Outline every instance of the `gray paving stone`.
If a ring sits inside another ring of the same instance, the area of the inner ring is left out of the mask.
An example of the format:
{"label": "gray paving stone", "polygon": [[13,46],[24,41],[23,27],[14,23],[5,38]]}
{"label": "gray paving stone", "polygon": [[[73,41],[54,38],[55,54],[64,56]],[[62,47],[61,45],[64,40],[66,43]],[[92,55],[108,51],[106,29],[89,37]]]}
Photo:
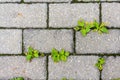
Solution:
{"label": "gray paving stone", "polygon": [[0,79],[5,80],[5,79],[9,79],[15,77],[21,76],[27,78],[29,78],[33,80],[46,80],[46,66],[45,68],[46,63],[45,62],[46,58],[44,57],[45,58],[40,57],[39,59],[34,59],[30,62],[27,62],[25,58],[26,57],[20,56],[7,56],[5,57],[0,57]]}
{"label": "gray paving stone", "polygon": [[20,2],[22,0],[0,0],[0,2]]}
{"label": "gray paving stone", "polygon": [[105,63],[104,68],[102,72],[102,79],[105,80],[110,80],[114,78],[120,78],[120,57],[115,57],[117,58],[113,57],[109,57],[108,59],[107,57],[106,64]]}
{"label": "gray paving stone", "polygon": [[108,22],[109,23],[109,27],[119,27],[120,29],[120,21],[119,23],[120,19],[120,4],[118,3],[103,3],[102,6],[102,18],[103,22]]}
{"label": "gray paving stone", "polygon": [[73,0],[23,0],[26,2],[71,2]]}
{"label": "gray paving stone", "polygon": [[21,46],[22,42],[22,31],[17,29],[0,29],[0,54],[21,54],[22,52],[22,44]]}
{"label": "gray paving stone", "polygon": [[96,56],[71,56],[67,58],[69,59],[68,60],[67,62],[63,62],[55,63],[52,61],[51,57],[49,57],[49,69],[48,67],[49,71],[49,80],[62,80],[60,79],[64,77],[68,78],[72,78],[76,80],[99,80],[99,72],[95,66],[94,66],[97,61],[98,57]]}
{"label": "gray paving stone", "polygon": [[22,27],[20,28],[29,27],[46,27],[47,10],[46,4],[0,4],[0,12],[1,10],[0,15],[0,27]]}
{"label": "gray paving stone", "polygon": [[73,36],[73,31],[71,30],[41,30],[39,29],[35,30],[30,29],[28,30],[24,30],[24,39],[25,51],[26,51],[28,46],[32,46],[34,48],[39,50],[43,52],[47,52],[45,53],[51,52],[52,48],[55,48],[59,50],[63,48],[68,51],[72,52],[73,51],[72,46],[73,48],[73,38],[72,34]]}
{"label": "gray paving stone", "polygon": [[96,32],[91,32],[85,37],[82,36],[80,32],[77,32],[76,35],[76,50],[77,54],[92,53],[120,53],[120,30],[109,30],[109,34],[101,34],[101,35]]}
{"label": "gray paving stone", "polygon": [[81,4],[50,4],[49,9],[49,26],[52,27],[57,27],[55,28],[62,27],[73,27],[77,25],[77,21],[82,18],[83,19],[84,19],[88,21],[93,21],[94,19],[99,20],[99,5],[95,3],[96,4],[90,3],[83,3],[85,4],[79,3]]}

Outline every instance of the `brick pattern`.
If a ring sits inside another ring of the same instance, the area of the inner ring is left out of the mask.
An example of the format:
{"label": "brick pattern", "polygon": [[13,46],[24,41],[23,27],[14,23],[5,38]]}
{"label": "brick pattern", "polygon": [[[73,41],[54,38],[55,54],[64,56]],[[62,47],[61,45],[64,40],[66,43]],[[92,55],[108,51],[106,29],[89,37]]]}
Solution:
{"label": "brick pattern", "polygon": [[[21,76],[28,80],[42,80],[61,80],[62,77],[72,78],[76,80],[100,80],[101,77],[104,80],[109,80],[113,78],[117,78],[120,76],[119,73],[120,72],[119,63],[120,43],[120,22],[119,24],[120,18],[120,5],[119,0],[101,0],[101,3],[97,2],[99,0],[78,0],[77,2],[70,0],[24,0],[25,3],[20,4],[21,0],[0,0],[0,80],[7,80],[13,77],[17,77]],[[81,18],[87,21],[92,21],[95,19],[98,21],[108,22],[109,34],[101,34],[101,35],[96,32],[90,32],[86,37],[82,37],[80,32],[74,32],[73,27],[77,25],[77,21]],[[63,48],[71,53],[71,55],[66,63],[62,62],[58,63],[54,63],[49,55],[53,47],[59,50]],[[28,46],[32,46],[33,48],[37,49],[42,52],[46,53],[47,57],[33,59],[30,63],[25,60],[24,52],[26,52]],[[106,63],[101,74],[96,67],[95,69],[95,63],[97,62],[98,56],[102,54],[103,52],[106,57]],[[107,56],[112,56],[117,56],[116,58]]]}

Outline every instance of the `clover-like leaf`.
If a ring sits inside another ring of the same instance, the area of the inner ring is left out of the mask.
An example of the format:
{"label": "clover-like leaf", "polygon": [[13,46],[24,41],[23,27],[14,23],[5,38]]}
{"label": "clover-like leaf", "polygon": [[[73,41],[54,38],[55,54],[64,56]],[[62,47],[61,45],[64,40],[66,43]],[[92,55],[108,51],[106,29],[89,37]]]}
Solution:
{"label": "clover-like leaf", "polygon": [[26,57],[26,58],[29,62],[32,58],[32,55],[28,54]]}
{"label": "clover-like leaf", "polygon": [[65,57],[66,55],[68,57],[70,53],[66,51],[65,53]]}
{"label": "clover-like leaf", "polygon": [[106,27],[102,27],[100,30],[105,33],[108,33],[108,29]]}
{"label": "clover-like leaf", "polygon": [[80,31],[83,36],[85,36],[87,35],[87,33],[85,29],[83,29],[81,30]]}
{"label": "clover-like leaf", "polygon": [[79,31],[80,29],[79,25],[78,27],[77,25],[74,29],[75,31]]}

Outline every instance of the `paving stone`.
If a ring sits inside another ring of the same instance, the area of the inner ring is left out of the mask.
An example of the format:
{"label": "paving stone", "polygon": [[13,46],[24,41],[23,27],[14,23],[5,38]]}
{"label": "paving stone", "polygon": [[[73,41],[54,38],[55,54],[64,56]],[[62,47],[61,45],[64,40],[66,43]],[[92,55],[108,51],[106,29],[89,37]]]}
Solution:
{"label": "paving stone", "polygon": [[24,30],[24,39],[25,51],[26,51],[28,46],[32,46],[32,47],[41,51],[44,52],[48,53],[51,52],[52,48],[55,48],[59,50],[63,48],[68,51],[72,52],[73,51],[72,46],[73,48],[73,38],[72,34],[73,36],[73,31],[71,30],[44,30],[36,29],[38,30],[30,29],[28,30]]}
{"label": "paving stone", "polygon": [[113,57],[110,57],[106,59],[106,65],[105,63],[104,68],[102,72],[102,80],[110,80],[116,78],[114,79],[119,78],[120,78],[120,57],[115,57],[117,58]]}
{"label": "paving stone", "polygon": [[49,26],[52,27],[58,28],[59,27],[73,27],[77,25],[77,21],[82,18],[83,19],[87,20],[88,21],[93,21],[94,19],[99,20],[99,6],[96,2],[95,4],[91,3],[83,3],[85,4],[80,3],[78,4],[50,4],[49,9]]}
{"label": "paving stone", "polygon": [[108,22],[109,23],[109,27],[119,27],[120,29],[120,22],[119,24],[120,18],[120,4],[118,3],[103,3],[102,6],[102,18],[103,22]]}
{"label": "paving stone", "polygon": [[[51,57],[49,57],[49,68],[48,66],[49,72],[49,80],[60,80],[64,77],[68,78],[72,78],[76,80],[99,80],[99,72],[95,66],[94,66],[97,61],[98,57],[96,56],[72,56],[68,57],[68,58],[67,62],[63,62],[55,63],[52,61]],[[92,71],[92,75],[91,73]]]}
{"label": "paving stone", "polygon": [[1,10],[0,15],[0,26],[3,27],[15,27],[19,28],[18,27],[22,28],[27,27],[39,27],[37,28],[42,27],[46,27],[47,10],[46,4],[0,4],[0,12]]}
{"label": "paving stone", "polygon": [[23,0],[26,2],[71,2],[73,0]]}
{"label": "paving stone", "polygon": [[20,2],[22,0],[0,0],[0,2]]}
{"label": "paving stone", "polygon": [[33,80],[46,80],[46,66],[45,68],[46,63],[45,62],[46,58],[44,57],[45,58],[40,57],[39,59],[34,59],[30,62],[27,62],[25,58],[26,57],[20,56],[6,56],[4,57],[0,57],[0,79],[5,80],[5,79],[9,79],[15,77],[21,76],[27,78],[29,78]]}
{"label": "paving stone", "polygon": [[0,54],[21,54],[22,52],[22,48],[21,50],[22,46],[21,43],[22,45],[22,31],[17,29],[0,29]]}
{"label": "paving stone", "polygon": [[77,54],[92,53],[120,53],[120,30],[109,30],[109,34],[101,34],[101,35],[96,32],[91,32],[85,37],[82,36],[80,32],[77,32],[76,35],[76,50]]}

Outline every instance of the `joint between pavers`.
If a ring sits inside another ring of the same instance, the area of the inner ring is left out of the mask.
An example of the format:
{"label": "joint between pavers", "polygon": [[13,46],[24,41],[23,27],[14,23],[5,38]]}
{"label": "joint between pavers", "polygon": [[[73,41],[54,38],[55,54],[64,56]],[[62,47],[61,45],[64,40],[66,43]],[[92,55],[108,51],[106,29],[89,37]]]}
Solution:
{"label": "joint between pavers", "polygon": [[77,31],[73,30],[73,53],[75,56],[76,52],[76,32]]}
{"label": "joint between pavers", "polygon": [[49,28],[49,3],[47,3],[47,21],[46,19],[47,24],[47,28]]}
{"label": "joint between pavers", "polygon": [[49,55],[47,55],[46,58],[46,80],[50,79],[49,78],[49,72],[48,68],[49,64]]}
{"label": "joint between pavers", "polygon": [[24,55],[24,32],[23,34],[24,29],[22,29],[22,55]]}
{"label": "joint between pavers", "polygon": [[99,5],[99,22],[101,25],[102,21],[102,5],[100,0]]}

